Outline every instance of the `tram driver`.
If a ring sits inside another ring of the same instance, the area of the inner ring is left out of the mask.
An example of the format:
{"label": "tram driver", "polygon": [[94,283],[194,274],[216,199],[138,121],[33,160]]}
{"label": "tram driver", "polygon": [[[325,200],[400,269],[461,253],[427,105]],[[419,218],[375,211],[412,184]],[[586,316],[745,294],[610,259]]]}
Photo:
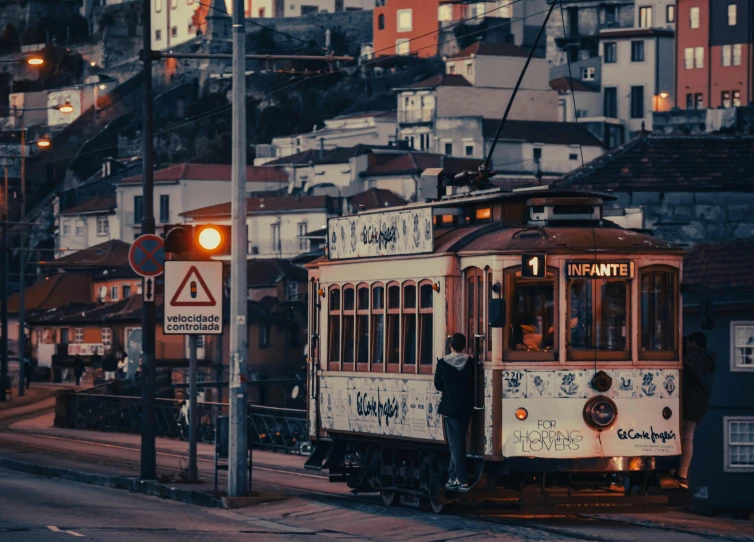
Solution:
{"label": "tram driver", "polygon": [[466,466],[466,436],[473,409],[474,370],[472,357],[463,352],[466,347],[466,337],[460,333],[456,333],[451,336],[449,343],[451,351],[445,358],[438,361],[434,379],[435,388],[442,393],[438,411],[444,418],[444,425],[450,453],[449,477],[445,487],[451,490],[468,490]]}

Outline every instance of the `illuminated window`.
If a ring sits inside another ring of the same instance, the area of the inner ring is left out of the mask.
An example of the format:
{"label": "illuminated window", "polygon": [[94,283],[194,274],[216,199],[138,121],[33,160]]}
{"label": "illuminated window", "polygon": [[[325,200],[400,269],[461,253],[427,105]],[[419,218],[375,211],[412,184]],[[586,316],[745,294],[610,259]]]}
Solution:
{"label": "illuminated window", "polygon": [[338,287],[334,286],[329,289],[328,320],[328,332],[329,336],[328,347],[329,370],[335,370],[339,369],[341,345],[340,330],[341,292]]}
{"label": "illuminated window", "polygon": [[509,324],[506,329],[506,359],[521,360],[544,361],[557,359],[554,349],[557,345],[556,304],[556,275],[549,271],[544,278],[527,278],[521,276],[520,266],[506,271],[505,278],[509,302],[508,308],[509,316]]}
{"label": "illuminated window", "polygon": [[372,285],[372,292],[371,319],[371,330],[370,334],[371,342],[371,358],[372,370],[383,371],[384,356],[385,322],[385,288],[381,285]]}
{"label": "illuminated window", "polygon": [[639,28],[652,28],[652,7],[645,6],[639,8]]}
{"label": "illuminated window", "polygon": [[410,39],[397,39],[396,42],[396,55],[408,55],[410,51]]}
{"label": "illuminated window", "polygon": [[397,32],[408,32],[412,30],[412,9],[401,9],[397,11]]}
{"label": "illuminated window", "polygon": [[671,23],[675,22],[675,5],[669,5],[667,6],[666,7],[666,21],[667,23]]}
{"label": "illuminated window", "polygon": [[403,310],[402,331],[403,335],[402,338],[403,372],[416,373],[417,345],[417,298],[416,285],[413,283],[405,283],[403,287],[403,297],[402,302]]}
{"label": "illuminated window", "polygon": [[645,359],[672,359],[676,356],[678,341],[677,317],[678,305],[678,275],[675,269],[658,266],[642,269],[640,276],[640,318],[641,356]]}
{"label": "illuminated window", "polygon": [[733,321],[731,324],[731,371],[735,372],[746,371],[754,371],[754,321]]}
{"label": "illuminated window", "polygon": [[737,23],[737,4],[728,4],[727,9],[728,26],[735,26]]}
{"label": "illuminated window", "polygon": [[628,337],[628,308],[630,304],[630,293],[629,282],[625,280],[603,279],[588,279],[570,279],[568,286],[568,331],[567,335],[569,359],[585,359],[598,352],[601,359],[629,359],[628,351],[630,344]]}
{"label": "illuminated window", "polygon": [[475,216],[477,220],[486,220],[491,218],[491,208],[478,208],[480,209],[476,209]]}
{"label": "illuminated window", "polygon": [[441,4],[438,9],[438,20],[441,22],[448,22],[452,21],[453,17],[452,10],[452,4]]}
{"label": "illuminated window", "polygon": [[741,105],[741,91],[739,90],[736,90],[732,91],[732,106],[735,107],[740,107]]}
{"label": "illuminated window", "polygon": [[731,106],[731,95],[730,91],[722,91],[721,94],[721,104],[723,108],[730,108]]}

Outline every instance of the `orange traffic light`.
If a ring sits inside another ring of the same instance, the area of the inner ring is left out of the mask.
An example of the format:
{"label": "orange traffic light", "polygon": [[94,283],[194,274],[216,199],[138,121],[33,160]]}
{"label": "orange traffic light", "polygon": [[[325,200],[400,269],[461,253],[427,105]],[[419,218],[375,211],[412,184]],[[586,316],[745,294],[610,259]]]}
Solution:
{"label": "orange traffic light", "polygon": [[199,247],[206,251],[214,251],[220,246],[223,240],[222,234],[218,228],[214,226],[207,226],[205,227],[197,227],[196,239]]}
{"label": "orange traffic light", "polygon": [[199,259],[205,259],[210,257],[230,254],[230,226],[222,226],[207,224],[198,225],[188,224],[181,224],[177,225],[166,225],[164,230],[165,234],[165,252],[169,253],[180,254]]}

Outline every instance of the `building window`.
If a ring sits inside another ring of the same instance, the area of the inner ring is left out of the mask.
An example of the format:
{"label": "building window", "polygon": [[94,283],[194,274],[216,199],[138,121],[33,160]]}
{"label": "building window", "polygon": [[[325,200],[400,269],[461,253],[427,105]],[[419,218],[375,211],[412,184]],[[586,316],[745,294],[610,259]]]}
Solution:
{"label": "building window", "polygon": [[109,349],[112,343],[112,332],[111,328],[101,328],[101,342],[105,349]]}
{"label": "building window", "polygon": [[699,110],[704,109],[704,102],[703,93],[697,93],[693,96],[695,96],[695,103],[694,108]]}
{"label": "building window", "polygon": [[124,299],[128,298],[131,294],[131,286],[129,285],[123,285],[122,288],[123,297]]}
{"label": "building window", "polygon": [[135,225],[141,224],[143,217],[143,197],[140,195],[134,197],[134,217],[133,221]]}
{"label": "building window", "polygon": [[725,429],[725,472],[754,472],[754,417],[728,417],[724,417]]}
{"label": "building window", "polygon": [[176,9],[178,6],[178,0],[171,0],[171,7],[172,9]]}
{"label": "building window", "polygon": [[109,221],[107,216],[98,216],[96,220],[97,220],[97,236],[107,236],[109,233]]}
{"label": "building window", "polygon": [[742,51],[742,44],[736,44],[732,46],[732,62],[735,67],[741,65]]}
{"label": "building window", "polygon": [[684,68],[688,70],[689,69],[693,69],[694,65],[694,48],[684,48]]}
{"label": "building window", "polygon": [[726,67],[731,66],[732,58],[732,45],[722,45],[722,66]]}
{"label": "building window", "polygon": [[425,150],[429,150],[430,148],[430,133],[424,133],[420,134],[420,149],[424,151]]}
{"label": "building window", "polygon": [[397,39],[396,42],[396,55],[408,55],[410,51],[410,39]]}
{"label": "building window", "polygon": [[107,287],[105,286],[100,286],[98,291],[98,295],[97,297],[98,301],[102,301],[103,303],[106,299],[107,295]]}
{"label": "building window", "polygon": [[570,154],[569,155],[569,160],[578,160],[578,154],[572,153]]}
{"label": "building window", "polygon": [[265,16],[265,9],[266,8],[262,7],[258,9],[258,17],[260,18],[264,18]]}
{"label": "building window", "polygon": [[610,25],[615,24],[617,20],[617,7],[613,5],[605,6],[605,24]]}
{"label": "building window", "polygon": [[466,71],[467,75],[472,75],[473,73],[473,64],[471,63],[467,63],[466,66]]}
{"label": "building window", "polygon": [[448,22],[452,21],[453,16],[452,11],[452,4],[441,4],[438,9],[438,20],[441,22]]}
{"label": "building window", "polygon": [[639,8],[639,28],[652,28],[652,7],[645,6]]}
{"label": "building window", "polygon": [[450,74],[455,74],[455,65],[453,64],[448,64],[447,66],[449,75]]}
{"label": "building window", "polygon": [[694,68],[704,68],[704,47],[694,47]]}
{"label": "building window", "polygon": [[453,152],[453,144],[451,143],[445,143],[444,146],[444,154],[447,156],[452,156]]}
{"label": "building window", "polygon": [[157,12],[161,12],[162,10],[162,0],[154,0],[155,11]]}
{"label": "building window", "polygon": [[534,163],[539,163],[541,159],[542,155],[542,148],[540,147],[536,147],[534,148],[533,149],[533,159]]}
{"label": "building window", "polygon": [[677,344],[678,280],[678,274],[677,270],[661,266],[655,266],[640,270],[640,349],[641,359],[675,359],[677,351]]}
{"label": "building window", "polygon": [[306,236],[308,232],[308,222],[299,222],[298,225],[299,249],[304,251],[308,250],[308,246],[309,242],[304,236]]}
{"label": "building window", "polygon": [[169,195],[160,195],[160,223],[169,223],[170,219],[170,214]]}
{"label": "building window", "polygon": [[83,236],[84,234],[84,225],[83,221],[77,219],[76,224],[75,235],[78,236]]}
{"label": "building window", "polygon": [[604,92],[604,116],[611,118],[617,118],[617,87],[605,87]]}
{"label": "building window", "polygon": [[667,6],[666,7],[666,21],[667,23],[671,23],[675,22],[675,5],[669,5]]}
{"label": "building window", "polygon": [[729,91],[722,91],[721,96],[721,104],[723,108],[730,108],[731,106],[731,92]]}
{"label": "building window", "polygon": [[728,26],[735,26],[737,23],[737,4],[728,4],[727,8]]}
{"label": "building window", "polygon": [[60,330],[60,344],[68,344],[69,342],[69,329],[67,328],[63,328],[61,329]]}
{"label": "building window", "polygon": [[631,86],[631,118],[644,118],[644,86]]}
{"label": "building window", "polygon": [[282,253],[281,246],[281,233],[280,235],[281,228],[281,224],[278,222],[271,225],[272,235],[272,251],[276,253]]}
{"label": "building window", "polygon": [[631,62],[644,62],[644,41],[631,41]]}
{"label": "building window", "polygon": [[70,225],[68,221],[64,221],[63,224],[63,235],[65,236],[70,235]]}
{"label": "building window", "polygon": [[385,16],[384,14],[380,14],[378,17],[378,30],[384,30],[385,26]]}
{"label": "building window", "polygon": [[739,90],[736,90],[732,91],[732,106],[735,107],[740,107],[741,105],[741,91]]}
{"label": "building window", "polygon": [[465,144],[465,156],[469,157],[473,157],[474,153],[474,147],[473,143],[472,145],[467,144],[466,146]]}
{"label": "building window", "polygon": [[82,328],[75,328],[74,338],[74,342],[80,344],[84,342],[84,329]]}
{"label": "building window", "polygon": [[412,31],[412,9],[401,9],[397,11],[397,32],[408,32]]}
{"label": "building window", "polygon": [[177,37],[178,33],[178,28],[177,26],[173,26],[171,29],[171,37]]}
{"label": "building window", "polygon": [[119,300],[119,288],[117,285],[111,287],[111,301],[115,301]]}
{"label": "building window", "polygon": [[699,28],[700,20],[700,11],[699,7],[690,7],[690,28],[695,29]]}
{"label": "building window", "polygon": [[267,322],[262,322],[259,327],[259,348],[267,348],[270,344],[270,324]]}
{"label": "building window", "polygon": [[605,63],[617,63],[617,42],[606,42],[604,45],[604,59]]}
{"label": "building window", "polygon": [[733,321],[731,324],[731,357],[731,372],[750,371],[754,371],[754,321]]}
{"label": "building window", "polygon": [[161,31],[162,30],[159,29],[155,30],[155,41],[161,41],[161,35],[162,37]]}
{"label": "building window", "polygon": [[582,80],[587,81],[593,81],[595,78],[595,67],[583,67],[582,70]]}

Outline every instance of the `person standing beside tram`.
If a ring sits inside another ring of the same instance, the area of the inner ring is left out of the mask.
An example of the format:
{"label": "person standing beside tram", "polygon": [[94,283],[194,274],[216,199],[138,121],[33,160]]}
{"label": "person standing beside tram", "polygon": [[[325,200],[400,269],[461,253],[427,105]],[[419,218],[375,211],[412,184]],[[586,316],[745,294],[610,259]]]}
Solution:
{"label": "person standing beside tram", "polygon": [[713,388],[714,374],[716,367],[716,353],[706,348],[707,344],[706,335],[700,330],[689,335],[684,341],[682,390],[683,396],[683,424],[682,453],[680,466],[675,476],[676,481],[682,488],[688,488],[688,472],[693,454],[693,440],[695,430],[706,414],[709,406]]}
{"label": "person standing beside tram", "polygon": [[442,393],[438,413],[444,417],[444,425],[450,453],[449,478],[445,488],[450,489],[468,489],[466,466],[466,435],[473,410],[473,399],[474,375],[473,358],[463,352],[466,346],[466,337],[460,333],[454,333],[450,339],[449,344],[451,353],[444,358],[438,361],[434,379],[435,388]]}

